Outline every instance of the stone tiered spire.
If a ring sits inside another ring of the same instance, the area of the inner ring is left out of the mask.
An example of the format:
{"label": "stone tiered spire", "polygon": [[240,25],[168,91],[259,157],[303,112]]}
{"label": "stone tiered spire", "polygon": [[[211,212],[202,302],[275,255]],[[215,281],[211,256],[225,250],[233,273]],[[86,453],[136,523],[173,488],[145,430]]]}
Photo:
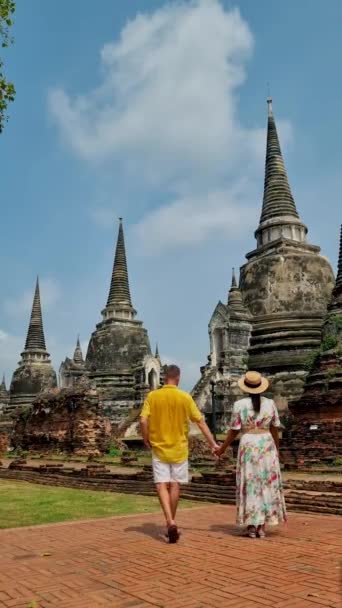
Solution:
{"label": "stone tiered spire", "polygon": [[268,105],[268,122],[265,170],[264,190],[263,203],[261,218],[261,223],[274,217],[290,215],[299,218],[289,184],[280,146],[275,122],[272,109],[272,101],[269,97],[267,101]]}
{"label": "stone tiered spire", "polygon": [[84,361],[82,352],[80,344],[79,336],[78,335],[76,347],[74,353],[73,359],[74,363],[79,364],[84,364]]}
{"label": "stone tiered spire", "polygon": [[232,276],[231,287],[228,294],[228,309],[231,314],[233,312],[238,313],[246,313],[247,311],[243,303],[242,296],[241,292],[237,284],[235,273],[235,269],[233,267],[232,272]]}
{"label": "stone tiered spire", "polygon": [[128,275],[124,236],[122,218],[119,218],[119,228],[113,267],[110,289],[106,307],[102,313],[105,319],[116,317],[130,319],[134,318],[136,312],[133,308],[131,299]]}
{"label": "stone tiered spire", "polygon": [[6,411],[9,401],[9,392],[7,391],[5,379],[5,375],[3,375],[2,383],[0,385],[0,415],[5,409]]}
{"label": "stone tiered spire", "polygon": [[329,305],[328,309],[335,312],[339,314],[342,309],[342,226],[341,224],[340,238],[339,253],[337,269],[337,273],[335,285],[332,294],[331,301]]}
{"label": "stone tiered spire", "polygon": [[3,373],[3,378],[0,387],[0,400],[2,396],[8,396],[8,392],[6,387],[5,376]]}
{"label": "stone tiered spire", "polygon": [[300,221],[299,217],[289,183],[281,150],[272,108],[272,100],[268,97],[268,119],[266,153],[263,202],[260,223],[255,235],[258,243],[258,247],[266,245],[271,242],[280,238],[285,238],[295,241],[304,242],[307,231],[306,226]]}
{"label": "stone tiered spire", "polygon": [[159,352],[158,343],[156,343],[155,356],[156,359],[160,360],[160,356]]}
{"label": "stone tiered spire", "polygon": [[42,350],[46,351],[45,339],[43,327],[42,315],[40,298],[39,281],[38,276],[37,278],[36,285],[33,302],[29,326],[25,346],[25,352],[29,351],[34,352],[38,350]]}
{"label": "stone tiered spire", "polygon": [[340,245],[339,250],[338,267],[336,281],[336,288],[342,288],[342,226],[341,224],[340,235]]}
{"label": "stone tiered spire", "polygon": [[52,367],[49,355],[46,349],[44,333],[40,298],[39,281],[37,278],[34,296],[28,331],[24,350],[21,354],[21,360],[13,374],[10,389],[10,397],[9,410],[30,406],[37,394],[43,390],[48,390],[57,386],[57,381],[55,372]]}

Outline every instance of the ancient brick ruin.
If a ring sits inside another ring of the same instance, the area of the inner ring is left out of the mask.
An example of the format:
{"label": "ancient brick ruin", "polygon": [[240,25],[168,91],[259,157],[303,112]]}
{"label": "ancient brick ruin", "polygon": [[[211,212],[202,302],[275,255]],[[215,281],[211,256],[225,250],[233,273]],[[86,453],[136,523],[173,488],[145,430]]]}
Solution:
{"label": "ancient brick ruin", "polygon": [[342,226],[337,277],[323,327],[320,348],[313,354],[311,369],[306,380],[304,391],[301,397],[289,404],[292,417],[290,428],[284,433],[283,444],[283,452],[285,463],[289,466],[300,466],[304,464],[333,461],[342,455]]}
{"label": "ancient brick ruin", "polygon": [[85,456],[98,456],[104,453],[109,447],[111,439],[111,424],[108,418],[104,415],[103,406],[95,389],[75,387],[39,394],[33,402],[32,407],[21,411],[16,418],[11,440],[12,446],[17,449],[28,450],[47,453],[52,452],[67,452]]}

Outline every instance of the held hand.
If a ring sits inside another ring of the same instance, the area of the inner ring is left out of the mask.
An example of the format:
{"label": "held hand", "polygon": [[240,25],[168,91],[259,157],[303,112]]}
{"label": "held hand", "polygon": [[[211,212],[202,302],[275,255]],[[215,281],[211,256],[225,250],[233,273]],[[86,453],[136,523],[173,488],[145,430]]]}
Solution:
{"label": "held hand", "polygon": [[213,449],[213,453],[218,459],[222,457],[225,452],[225,448],[224,450],[223,445],[219,446],[218,446]]}
{"label": "held hand", "polygon": [[215,443],[211,448],[211,452],[213,456],[217,459],[218,459],[217,454],[216,456],[216,452],[219,448],[219,445]]}

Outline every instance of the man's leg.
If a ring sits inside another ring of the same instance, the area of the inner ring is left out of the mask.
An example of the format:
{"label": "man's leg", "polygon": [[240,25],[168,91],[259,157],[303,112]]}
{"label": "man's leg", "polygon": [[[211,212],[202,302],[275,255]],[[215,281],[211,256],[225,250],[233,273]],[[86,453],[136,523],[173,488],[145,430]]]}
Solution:
{"label": "man's leg", "polygon": [[174,519],[172,511],[171,496],[169,490],[169,483],[163,482],[159,483],[156,483],[156,486],[159,499],[161,505],[165,516],[166,522],[168,527],[174,525]]}
{"label": "man's leg", "polygon": [[169,490],[169,485],[171,478],[171,468],[169,464],[161,462],[158,458],[152,457],[152,463],[154,480],[156,487],[159,499],[166,521],[168,528],[174,524],[171,505]]}
{"label": "man's leg", "polygon": [[176,518],[176,514],[179,500],[180,496],[180,484],[177,482],[171,482],[169,487],[169,491],[171,510],[173,520],[177,519]]}
{"label": "man's leg", "polygon": [[180,496],[180,484],[184,484],[188,483],[188,460],[184,461],[184,462],[171,465],[171,480],[169,492],[170,492],[170,499],[172,515],[174,520],[176,519],[176,514]]}

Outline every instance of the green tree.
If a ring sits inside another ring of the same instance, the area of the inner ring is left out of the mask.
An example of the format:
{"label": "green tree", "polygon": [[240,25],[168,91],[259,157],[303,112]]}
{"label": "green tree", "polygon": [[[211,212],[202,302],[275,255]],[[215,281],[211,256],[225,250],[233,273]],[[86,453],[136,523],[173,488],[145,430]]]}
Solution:
{"label": "green tree", "polygon": [[[10,35],[9,30],[12,25],[12,16],[15,10],[15,2],[12,0],[0,0],[0,44],[1,48],[7,48],[13,41]],[[3,72],[3,62],[0,56],[0,133],[3,131],[4,125],[8,118],[6,114],[8,103],[14,100],[15,94],[15,89],[13,84],[7,80]]]}

